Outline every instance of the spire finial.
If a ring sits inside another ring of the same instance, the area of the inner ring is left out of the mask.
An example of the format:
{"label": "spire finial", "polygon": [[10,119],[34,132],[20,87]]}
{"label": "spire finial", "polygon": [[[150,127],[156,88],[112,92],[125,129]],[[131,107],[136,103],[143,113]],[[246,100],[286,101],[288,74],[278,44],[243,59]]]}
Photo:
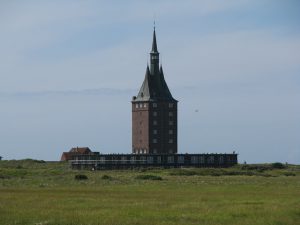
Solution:
{"label": "spire finial", "polygon": [[154,26],[153,37],[152,48],[152,52],[158,52],[157,49],[156,37],[155,26],[155,20],[154,22]]}

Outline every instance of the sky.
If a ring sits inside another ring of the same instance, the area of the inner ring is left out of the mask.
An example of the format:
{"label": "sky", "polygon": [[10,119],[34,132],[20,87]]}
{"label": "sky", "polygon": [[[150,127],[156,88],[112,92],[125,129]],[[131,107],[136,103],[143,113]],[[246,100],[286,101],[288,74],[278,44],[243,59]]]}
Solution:
{"label": "sky", "polygon": [[131,153],[131,97],[136,95],[143,81],[152,43],[153,22],[155,19],[158,48],[166,80],[174,98],[178,100],[178,140],[180,153],[229,153],[237,151],[240,163],[286,162],[300,165],[300,2],[296,0],[180,0],[75,1],[71,0],[33,1],[0,0],[0,155],[5,159],[19,159],[30,158],[48,160],[59,160],[62,152],[77,146],[88,146],[94,151],[105,153]]}

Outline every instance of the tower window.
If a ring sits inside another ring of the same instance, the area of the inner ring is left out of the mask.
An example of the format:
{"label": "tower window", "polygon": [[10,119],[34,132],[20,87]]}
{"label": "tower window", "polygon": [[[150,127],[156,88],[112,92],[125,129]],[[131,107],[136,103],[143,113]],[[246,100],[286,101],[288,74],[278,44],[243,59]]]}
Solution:
{"label": "tower window", "polygon": [[156,154],[157,153],[157,149],[153,149],[153,153]]}
{"label": "tower window", "polygon": [[169,143],[173,143],[173,139],[169,139]]}
{"label": "tower window", "polygon": [[139,105],[137,104],[134,105],[136,106],[134,107],[139,108]]}
{"label": "tower window", "polygon": [[169,112],[169,116],[173,116],[173,112]]}
{"label": "tower window", "polygon": [[157,108],[157,103],[153,103],[153,108]]}
{"label": "tower window", "polygon": [[141,102],[139,105],[139,108],[142,108],[143,106]]}
{"label": "tower window", "polygon": [[153,112],[153,116],[157,117],[155,116],[157,116],[157,112]]}
{"label": "tower window", "polygon": [[153,143],[157,143],[157,139],[153,139]]}
{"label": "tower window", "polygon": [[157,134],[157,130],[155,128],[153,131],[153,134]]}
{"label": "tower window", "polygon": [[170,148],[168,152],[170,153],[168,154],[171,154],[173,153],[173,150],[171,149]]}
{"label": "tower window", "polygon": [[169,134],[173,134],[173,130],[169,130]]}
{"label": "tower window", "polygon": [[174,104],[173,103],[169,103],[169,108],[173,108]]}
{"label": "tower window", "polygon": [[169,125],[173,125],[173,121],[169,121]]}
{"label": "tower window", "polygon": [[157,125],[157,121],[155,119],[153,122],[153,125]]}
{"label": "tower window", "polygon": [[147,106],[146,102],[145,104],[144,102],[144,108],[148,107]]}

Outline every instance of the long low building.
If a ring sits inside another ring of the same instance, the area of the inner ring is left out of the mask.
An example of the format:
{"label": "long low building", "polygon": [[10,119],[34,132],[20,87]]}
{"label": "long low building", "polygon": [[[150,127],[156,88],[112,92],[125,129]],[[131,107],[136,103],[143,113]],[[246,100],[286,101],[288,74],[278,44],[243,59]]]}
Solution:
{"label": "long low building", "polygon": [[72,156],[72,160],[69,160],[70,164],[73,169],[88,169],[92,170],[113,169],[129,169],[133,168],[156,167],[170,168],[183,167],[229,167],[237,164],[237,153],[227,154],[101,154],[96,152],[92,155],[76,155]]}

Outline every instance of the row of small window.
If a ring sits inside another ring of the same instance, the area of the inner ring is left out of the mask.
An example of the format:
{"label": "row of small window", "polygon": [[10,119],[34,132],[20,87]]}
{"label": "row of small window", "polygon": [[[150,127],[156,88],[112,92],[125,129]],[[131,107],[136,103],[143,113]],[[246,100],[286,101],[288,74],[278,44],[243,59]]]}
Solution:
{"label": "row of small window", "polygon": [[147,152],[147,150],[145,149],[135,149],[134,152],[136,154],[146,154]]}
{"label": "row of small window", "polygon": [[[153,134],[158,134],[158,132],[155,128],[153,131]],[[173,134],[173,130],[172,129],[168,131],[169,134]]]}
{"label": "row of small window", "polygon": [[[145,149],[134,149],[134,154],[146,154],[147,152],[147,150]],[[157,150],[155,147],[153,150],[153,154],[157,154]],[[173,149],[169,149],[168,152],[168,153],[172,154],[173,153]]]}
{"label": "row of small window", "polygon": [[135,104],[135,107],[138,108],[146,108],[147,106],[147,104],[146,103],[142,104],[144,103],[139,103]]}
{"label": "row of small window", "polygon": [[[149,157],[143,156],[142,156],[138,158],[134,156],[131,156],[128,160],[128,158],[124,156],[125,157],[121,157],[121,160],[105,160],[105,157],[100,157],[100,164],[111,163],[116,163],[121,162],[121,164],[127,164],[125,163],[136,164],[153,164],[154,160],[154,157],[152,156],[147,156]],[[161,156],[158,156],[156,159],[156,163],[160,164],[162,161]]]}
{"label": "row of small window", "polygon": [[[224,163],[224,157],[222,156],[217,157],[219,158],[215,158],[215,156],[210,156],[207,158],[207,162],[208,164],[212,164],[218,161],[215,160],[218,160],[220,164],[221,163]],[[200,163],[201,164],[205,163],[205,159],[204,156],[199,156],[201,157],[196,156],[192,156],[191,159],[191,163],[196,164]]]}
{"label": "row of small window", "polygon": [[[155,137],[155,140],[154,138],[152,142],[154,143],[158,143],[158,141]],[[169,143],[173,143],[173,139],[169,139],[168,142]]]}
{"label": "row of small window", "polygon": [[[153,125],[157,125],[158,123],[155,119],[153,122]],[[174,124],[173,121],[169,121],[169,125],[173,125]]]}
{"label": "row of small window", "polygon": [[[145,103],[136,103],[135,106],[137,108],[146,108],[147,106],[147,104]],[[169,108],[173,108],[174,107],[174,103],[169,103],[168,106]],[[155,108],[157,108],[158,104],[157,106],[157,103],[152,103],[152,107]]]}
{"label": "row of small window", "polygon": [[[125,156],[122,156],[120,160],[106,160],[105,157],[100,157],[100,164],[111,163],[117,163],[121,161],[122,165],[128,162],[132,164],[138,164],[136,163],[143,164],[147,164],[145,163],[151,164],[155,161],[153,156],[142,156],[138,157],[132,156],[129,158]],[[191,164],[205,164],[205,157],[203,156],[192,156],[191,159]],[[217,162],[216,160],[218,160],[220,164],[224,164],[224,157],[222,156],[218,157],[218,159],[213,156],[209,156],[207,159],[207,163],[210,164]],[[177,159],[177,163],[181,164],[185,164],[185,160],[184,156],[179,156]],[[175,163],[175,159],[174,156],[168,156],[167,159],[167,163]],[[154,158],[156,158],[156,163],[160,164],[162,161],[161,155]]]}
{"label": "row of small window", "polygon": [[[153,116],[155,117],[159,114],[157,112],[153,112]],[[168,114],[170,117],[173,116],[173,112],[169,112]]]}

